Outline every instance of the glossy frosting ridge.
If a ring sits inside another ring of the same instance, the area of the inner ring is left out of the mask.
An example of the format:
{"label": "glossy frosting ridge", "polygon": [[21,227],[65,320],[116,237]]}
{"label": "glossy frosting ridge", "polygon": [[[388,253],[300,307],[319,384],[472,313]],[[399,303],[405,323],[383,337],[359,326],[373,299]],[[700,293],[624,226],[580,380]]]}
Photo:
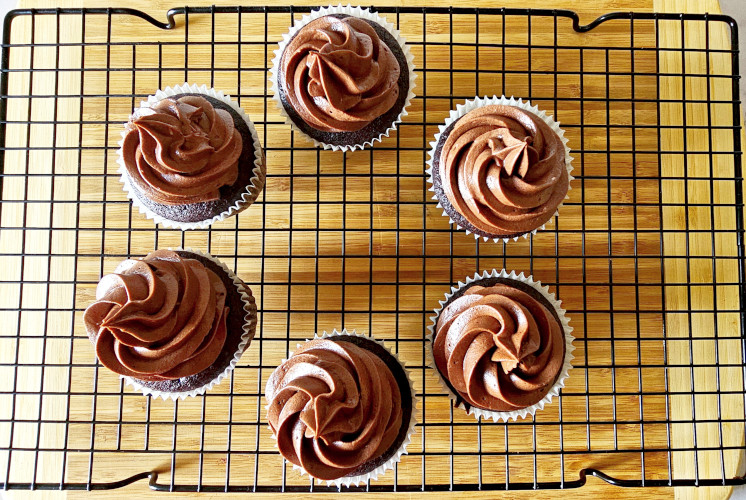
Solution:
{"label": "glossy frosting ridge", "polygon": [[550,219],[567,194],[570,179],[565,162],[565,147],[559,135],[534,114],[519,107],[506,105],[487,105],[471,111],[455,122],[442,145],[437,164],[443,191],[453,208],[478,230],[488,235],[510,235],[527,233],[540,227]]}
{"label": "glossy frosting ridge", "polygon": [[118,273],[104,276],[96,288],[96,301],[87,308],[83,317],[89,338],[94,345],[96,354],[102,364],[116,373],[145,381],[171,380],[196,374],[211,366],[221,352],[227,336],[226,321],[229,311],[226,305],[226,287],[218,276],[198,260],[181,257],[177,252],[159,249],[140,260],[128,261],[129,267]]}
{"label": "glossy frosting ridge", "polygon": [[353,132],[361,129],[393,107],[399,95],[398,81],[401,69],[396,58],[390,49],[367,21],[353,16],[345,17],[325,16],[314,20],[301,28],[284,50],[281,64],[282,74],[282,84],[286,90],[285,97],[293,108],[307,124],[319,130],[330,132]]}
{"label": "glossy frosting ridge", "polygon": [[362,465],[379,457],[388,450],[399,434],[403,416],[400,390],[392,372],[377,355],[350,342],[324,339],[311,340],[305,344],[273,372],[267,383],[268,421],[276,437],[279,450],[283,457],[318,479],[332,480],[351,474]]}
{"label": "glossy frosting ridge", "polygon": [[472,285],[459,297],[453,300],[441,311],[436,324],[433,346],[433,353],[437,369],[467,404],[481,408],[496,411],[510,411],[528,407],[540,401],[549,391],[560,373],[564,362],[565,348],[564,334],[560,323],[544,304],[527,293],[509,285],[498,284],[487,287]]}
{"label": "glossy frosting ridge", "polygon": [[215,200],[220,197],[219,189],[223,186],[233,184],[238,179],[238,161],[243,148],[243,141],[229,112],[215,107],[206,98],[196,95],[185,95],[162,99],[150,107],[140,108],[129,118],[122,146],[122,155],[128,176],[141,192],[155,202],[168,205],[185,205]]}

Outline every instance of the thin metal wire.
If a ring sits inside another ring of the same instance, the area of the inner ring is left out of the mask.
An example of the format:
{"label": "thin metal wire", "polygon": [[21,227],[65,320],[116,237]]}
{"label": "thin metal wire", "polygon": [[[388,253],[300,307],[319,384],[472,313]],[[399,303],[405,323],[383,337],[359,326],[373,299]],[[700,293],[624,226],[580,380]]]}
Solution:
{"label": "thin metal wire", "polygon": [[[108,489],[146,478],[152,489],[174,491],[309,492],[335,489],[296,482],[283,467],[278,481],[268,481],[262,471],[278,453],[264,448],[263,383],[275,364],[267,358],[277,344],[288,354],[308,333],[297,324],[312,316],[314,332],[332,314],[341,325],[363,324],[371,335],[378,326],[374,315],[393,315],[393,330],[384,337],[400,355],[419,349],[421,360],[407,364],[420,385],[419,446],[409,450],[417,466],[398,464],[390,481],[370,482],[352,491],[429,491],[579,487],[589,474],[621,486],[703,485],[744,484],[744,477],[726,477],[726,452],[745,449],[723,440],[723,425],[743,425],[746,416],[723,416],[724,397],[746,397],[744,363],[721,362],[722,342],[739,340],[744,360],[744,239],[736,26],[724,15],[610,14],[582,27],[573,12],[553,10],[398,7],[377,9],[400,23],[417,19],[422,25],[422,38],[410,41],[418,56],[417,106],[422,116],[400,125],[422,131],[422,144],[416,145],[396,134],[395,145],[379,145],[360,155],[341,154],[341,173],[324,172],[325,154],[290,135],[289,145],[277,145],[269,131],[283,123],[271,115],[267,81],[253,93],[242,88],[242,77],[267,71],[273,46],[270,19],[293,20],[309,7],[215,7],[171,9],[165,23],[130,9],[50,9],[17,11],[6,18],[0,86],[0,165],[9,151],[25,154],[24,172],[0,174],[0,184],[14,179],[48,181],[52,192],[49,226],[26,228],[29,212],[50,202],[30,198],[28,181],[22,199],[2,198],[0,218],[10,205],[22,210],[21,224],[6,224],[1,230],[20,232],[20,251],[2,255],[26,261],[46,259],[46,279],[6,278],[0,285],[19,287],[17,307],[3,305],[0,312],[17,315],[17,331],[0,332],[0,346],[13,345],[15,355],[0,364],[14,373],[11,388],[0,393],[15,411],[20,398],[37,397],[40,403],[37,415],[1,417],[9,429],[3,489]],[[165,49],[183,47],[183,67],[179,60],[167,71],[209,75],[210,86],[218,85],[217,72],[234,74],[239,106],[260,98],[265,152],[288,154],[287,173],[269,172],[260,204],[262,223],[248,228],[238,223],[205,231],[207,250],[239,270],[245,256],[257,258],[259,279],[245,281],[259,294],[258,305],[264,317],[281,314],[286,324],[281,336],[261,322],[251,348],[257,351],[257,362],[235,368],[227,392],[213,391],[198,402],[195,420],[180,420],[189,403],[176,403],[166,422],[147,397],[141,417],[125,414],[134,396],[120,382],[116,388],[99,387],[98,363],[73,356],[81,308],[78,292],[97,283],[78,274],[93,261],[102,275],[111,259],[130,258],[139,247],[134,239],[152,234],[155,249],[163,240],[187,243],[188,235],[132,223],[141,218],[127,200],[108,200],[107,187],[117,173],[85,173],[85,154],[100,153],[104,168],[116,149],[108,134],[120,125],[110,112],[114,99],[127,99],[133,108],[139,99],[137,79],[156,74],[159,88],[163,85]],[[560,216],[546,234],[523,243],[526,256],[516,254],[516,245],[465,243],[462,235],[428,217],[436,208],[423,181],[422,200],[404,199],[403,190],[424,177],[406,164],[414,153],[425,163],[433,128],[442,123],[441,103],[451,106],[466,98],[456,81],[473,74],[477,96],[486,90],[482,79],[499,79],[503,94],[526,80],[526,98],[542,101],[567,130],[580,136],[574,150],[581,201],[567,201],[564,208],[579,211],[580,229]],[[466,420],[451,406],[442,422],[433,408],[449,400],[433,387],[423,339],[400,331],[417,319],[427,325],[436,288],[443,291],[467,272],[495,266],[497,262],[536,274],[545,270],[557,296],[578,305],[567,312],[583,324],[576,345],[584,351],[573,364],[580,381],[562,391],[555,409],[509,425]],[[113,483],[100,478],[97,464],[120,453],[169,456],[168,475],[147,472]],[[629,46],[562,44],[557,23],[565,18],[579,34],[611,20],[628,21]],[[184,41],[126,41],[113,33],[117,22],[133,15],[163,30],[184,25]],[[31,126],[78,126],[79,146],[32,146]],[[52,275],[54,234],[74,234],[73,280]],[[664,209],[707,209],[711,227],[678,229],[662,227]],[[52,306],[49,296],[42,306],[26,306],[24,298],[34,286],[68,286],[72,291],[71,307]],[[63,446],[48,446],[38,433],[31,445],[19,445],[14,438],[26,424],[65,426]],[[636,462],[640,468],[630,475],[611,466],[574,472],[569,464],[582,457],[605,455]],[[683,125],[639,124],[635,112],[652,103],[659,117],[665,104],[682,106]],[[684,316],[689,330],[682,336],[643,333],[642,321],[654,316]],[[80,67],[90,62],[85,49],[105,48],[105,67],[60,68],[60,50],[80,47]],[[682,151],[664,150],[659,133],[655,147],[638,142],[636,133],[658,129],[684,133]],[[71,405],[79,397],[91,402],[89,417],[75,415],[75,424],[89,428],[88,443],[71,441]],[[42,453],[61,453],[63,466],[58,482],[37,477]],[[681,23],[680,47],[661,47],[658,35],[661,22]],[[726,22],[731,29],[731,50],[710,47],[711,24]],[[31,479],[15,480],[10,460],[21,453],[33,453]],[[80,120],[58,120],[57,104],[67,97],[80,98]],[[705,47],[685,46],[686,22],[705,23]],[[687,309],[666,310],[666,291],[677,286],[687,288]],[[666,281],[665,259],[685,260],[687,282]],[[54,71],[54,94],[34,94],[34,74],[43,71]],[[30,18],[31,39],[10,44],[13,19]],[[80,161],[76,173],[57,173],[55,157],[72,150]],[[697,462],[708,453],[719,454],[720,477],[701,475]],[[679,78],[684,93],[680,100],[660,97],[662,78]],[[707,99],[687,98],[684,82],[691,78],[707,79]],[[57,26],[54,43],[36,34],[39,16],[54,16]],[[238,67],[216,68],[216,53],[227,46],[238,49]],[[28,368],[41,368],[41,385],[38,391],[19,385],[19,373]],[[67,362],[47,362],[46,354],[51,342],[70,342]],[[738,314],[741,335],[719,335],[719,316]],[[84,119],[84,98],[104,98],[103,119]],[[677,155],[685,165],[682,175],[662,176],[663,155]],[[691,182],[707,182],[711,202],[690,203],[688,197]],[[739,287],[739,308],[717,307],[722,287]],[[45,416],[43,402],[55,396],[67,401],[64,418]],[[44,386],[45,373],[67,368],[66,391]],[[687,124],[687,105],[706,104],[708,124]],[[294,279],[294,258],[313,259],[313,279]],[[695,314],[712,314],[715,332],[708,336],[693,331]],[[81,21],[80,42],[60,38],[61,27],[68,18]],[[44,319],[29,338],[22,334],[20,324],[26,313],[42,313]],[[733,99],[713,99],[709,85],[717,79],[732,83]],[[697,342],[715,342],[714,362],[699,362],[693,355]],[[136,450],[122,438],[128,426],[143,426],[144,446]],[[30,172],[35,152],[51,152],[51,173]],[[683,182],[685,199],[663,202],[664,182]],[[80,200],[83,182],[102,181],[102,200]],[[221,19],[237,19],[236,40],[216,40]],[[60,95],[60,77],[81,74],[79,94]],[[389,226],[377,228],[373,207],[399,207]],[[695,444],[671,443],[673,425],[691,426]],[[710,56],[731,56],[732,73],[710,74]],[[673,467],[674,457],[692,456],[694,477],[679,477]],[[708,130],[708,147],[689,151],[686,132]],[[55,228],[54,213],[74,206],[75,228]],[[367,286],[368,307],[348,303],[350,284]],[[656,97],[636,96],[636,78],[656,78]],[[689,237],[710,237],[711,255],[691,255]],[[263,40],[257,40],[241,26],[250,15],[264,20]],[[712,282],[690,283],[692,268],[703,262],[712,267]],[[707,155],[709,177],[697,177],[686,167],[691,158]],[[70,179],[76,184],[76,200],[54,200],[57,185]],[[701,54],[707,59],[707,73],[686,73],[686,57]],[[669,370],[689,371],[690,388],[671,390]],[[734,235],[737,251],[732,255],[716,255],[716,238]],[[642,23],[653,21],[655,46],[636,46]],[[55,68],[34,67],[34,51],[55,50]],[[101,127],[106,134],[102,146],[85,144],[84,126]],[[86,26],[105,18],[106,41],[87,40]],[[112,79],[130,72],[132,94],[111,93]],[[711,125],[715,105],[732,107],[732,124]],[[714,171],[717,154],[734,157],[733,178]],[[341,227],[323,227],[322,209],[341,207]],[[29,50],[29,68],[10,68],[10,49]],[[716,228],[717,209],[735,209],[736,227]],[[558,52],[572,49],[579,55],[578,69],[558,67]],[[7,119],[8,103],[27,98],[27,118]],[[728,281],[716,280],[717,262],[734,263],[740,273]],[[660,54],[681,57],[681,73],[661,72]],[[716,399],[717,412],[698,419],[696,397]],[[157,48],[157,67],[139,68],[138,50]],[[397,194],[386,200],[375,199],[374,188],[378,182],[393,181]],[[714,131],[733,134],[733,150],[714,151]],[[631,182],[632,201],[613,199],[612,182]],[[81,211],[101,209],[101,227],[81,227]],[[715,370],[715,388],[695,386],[695,370]],[[41,362],[22,360],[21,340],[39,345]],[[421,208],[422,227],[404,227],[402,210]],[[691,310],[693,294],[710,290],[714,307]],[[632,227],[614,228],[612,210],[632,210]],[[338,199],[323,199],[322,180],[342,180]],[[32,113],[47,97],[55,102],[52,119],[35,119]],[[288,228],[266,227],[273,210],[287,208]],[[393,288],[393,302],[374,309],[376,286]],[[735,203],[715,199],[715,181],[734,187]],[[691,400],[691,415],[671,415],[670,398]],[[296,187],[315,179],[315,199],[294,200]],[[588,78],[604,79],[605,96],[584,96]],[[341,279],[322,279],[321,263],[340,261]],[[53,329],[51,314],[71,315],[69,336]],[[688,347],[689,364],[668,363],[671,346]],[[578,77],[580,97],[563,95],[560,78]],[[741,370],[741,388],[720,383],[721,370]],[[7,82],[13,74],[28,75],[28,93],[18,94]],[[104,447],[96,430],[110,425],[116,428],[114,448]],[[462,459],[478,466],[469,482],[463,482],[455,470]],[[112,50],[131,48],[132,63],[112,67]],[[295,245],[313,232],[314,255],[294,255]],[[474,21],[473,42],[455,38],[458,23]],[[315,227],[295,227],[308,205],[316,205]],[[85,475],[70,480],[72,457],[86,455]],[[377,154],[393,154],[396,172],[376,170]],[[588,200],[586,194],[591,183],[605,182],[605,201]],[[613,148],[612,128],[631,133],[631,146]],[[368,206],[367,227],[357,227],[347,210]],[[437,15],[448,27],[447,42],[426,28]],[[438,49],[448,50],[448,68],[426,68]],[[698,425],[718,427],[718,443],[697,438]],[[367,279],[348,276],[355,258],[366,258]],[[532,56],[542,50],[552,50],[553,67],[536,67]],[[438,269],[437,257],[448,258],[447,282],[427,279]],[[25,248],[37,232],[48,239],[49,253]],[[447,74],[449,95],[429,94],[433,80]],[[659,201],[638,201],[644,182],[654,182]],[[244,456],[253,458],[253,477],[231,472]],[[395,277],[375,276],[378,264],[395,257]],[[564,278],[562,259],[579,259],[579,276]],[[313,303],[297,305],[296,285],[314,289]],[[106,93],[92,92],[83,74],[103,76]],[[190,17],[209,22],[209,41],[190,28]],[[320,300],[329,286],[340,290],[340,309]],[[644,398],[663,398],[666,414],[648,413]],[[658,211],[658,227],[644,226],[638,208]],[[605,135],[606,149],[587,147],[586,131]],[[591,435],[600,427],[612,428],[613,446],[599,447],[603,440]],[[552,20],[552,43],[535,39],[535,29]],[[367,180],[368,197],[357,200],[347,183]],[[25,147],[7,140],[7,128],[25,128]],[[428,256],[429,237],[441,237],[446,255]],[[533,77],[551,76],[553,95],[539,93]],[[507,28],[517,21],[527,25],[526,40],[514,40]],[[81,240],[93,237],[100,243],[100,254],[81,253]],[[685,234],[684,249],[663,248],[664,237]],[[377,237],[392,234],[393,255],[376,250]],[[628,78],[630,97],[613,94],[612,80]],[[558,457],[559,472],[546,481],[539,467]],[[511,50],[527,54],[527,68],[509,67]],[[609,291],[608,306],[595,306],[587,299],[600,289]],[[623,154],[632,158],[632,173],[616,172],[614,164]],[[592,227],[587,211],[605,212],[607,228]],[[339,234],[340,250],[322,254],[325,237]],[[665,428],[665,439],[647,443],[646,426]],[[627,105],[630,123],[614,124],[611,111]],[[476,67],[464,69],[456,55],[473,49]],[[265,300],[272,285],[287,290],[283,303]],[[76,385],[73,370],[93,373],[91,387]],[[279,200],[272,179],[287,182],[290,201]],[[643,346],[661,345],[662,359],[643,359]],[[657,176],[634,168],[646,158],[658,162]],[[634,293],[634,309],[619,305],[614,292]],[[259,249],[251,255],[242,250],[242,235],[257,239]],[[315,169],[295,161],[294,151],[315,155]],[[420,288],[422,301],[409,306],[403,288]],[[490,66],[481,49],[498,49],[499,70]],[[226,427],[226,449],[215,449],[210,438]],[[614,323],[617,314],[635,315],[628,332]],[[589,333],[589,322],[607,317],[608,331]],[[245,66],[241,50],[261,49],[264,54]],[[641,71],[636,58],[653,55],[655,70]],[[633,245],[626,255],[612,250],[618,236]],[[603,71],[583,63],[596,52],[603,55]],[[106,227],[121,209],[127,212],[126,226]],[[258,379],[255,388],[238,390],[240,381],[251,374]],[[214,457],[225,460],[220,481],[214,483]],[[152,443],[163,428],[170,428],[168,446]],[[485,22],[501,27],[499,42],[491,41]],[[588,162],[602,154],[605,172],[592,171]],[[648,373],[663,373],[662,385],[646,386]],[[285,259],[286,279],[273,276],[278,260]],[[227,406],[227,417],[211,416],[212,404]],[[194,63],[200,49],[209,50],[209,65]],[[194,459],[193,474],[176,473],[179,466]],[[185,446],[180,440],[191,428],[196,446]],[[438,475],[431,465],[448,462],[449,474]],[[474,446],[466,451],[459,439],[476,435]],[[624,382],[625,370],[635,370],[636,386]],[[547,449],[544,438],[558,432],[555,448]],[[630,70],[611,63],[628,54]],[[114,253],[109,247],[126,234],[126,244]],[[610,374],[610,386],[596,384],[604,370]],[[235,416],[239,402],[257,410]],[[102,396],[116,399],[117,404],[109,414]],[[637,401],[637,412],[628,412],[621,401]],[[593,406],[610,400],[610,416]],[[274,235],[286,236],[287,252],[275,242]],[[650,263],[660,268],[660,276],[646,276]],[[594,254],[593,245],[603,238],[607,248]],[[602,110],[603,120],[591,120],[588,111]],[[561,241],[574,239],[576,250],[563,248]],[[622,277],[614,273],[621,265],[633,275]],[[357,171],[361,158],[369,164],[369,171]],[[576,124],[567,106],[579,107]],[[505,441],[499,450],[489,440],[498,437]],[[406,277],[415,268],[423,279]],[[593,357],[606,348],[608,359]],[[634,429],[634,445],[624,441]],[[420,244],[420,256],[408,253]],[[353,246],[363,237],[366,248]]]}
{"label": "thin metal wire", "polygon": [[[637,361],[640,366],[637,370],[638,382],[638,390],[643,394],[642,355],[641,332],[639,315],[636,315]],[[644,407],[643,400],[644,396],[640,396],[638,400],[638,407],[640,423],[640,445],[641,449],[645,449]],[[640,308],[640,295],[636,285],[639,283],[639,264],[637,260],[634,261],[635,270],[634,274],[636,286],[635,289],[635,304],[638,311]],[[636,209],[633,213],[633,225],[635,232],[633,236],[634,240],[634,253],[638,255],[638,214]],[[631,108],[632,129],[632,149],[636,151],[636,136],[635,132],[636,118],[636,111],[634,101]],[[641,485],[645,487],[645,452],[640,452],[641,468]],[[634,15],[632,14],[630,21],[630,45],[634,46],[635,38]],[[637,190],[637,169],[633,169],[633,200],[638,201]],[[630,94],[633,100],[636,94],[635,87],[635,77],[630,77]],[[635,75],[635,55],[634,51],[630,51],[630,63],[632,75]],[[633,153],[632,160],[633,165],[637,164],[636,158],[636,153]]]}

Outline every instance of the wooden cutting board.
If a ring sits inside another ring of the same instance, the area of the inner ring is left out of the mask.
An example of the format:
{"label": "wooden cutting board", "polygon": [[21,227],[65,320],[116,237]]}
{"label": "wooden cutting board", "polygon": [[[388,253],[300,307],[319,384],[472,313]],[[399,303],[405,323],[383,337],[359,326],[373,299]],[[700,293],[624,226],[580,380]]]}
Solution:
{"label": "wooden cutting board", "polygon": [[[600,0],[592,2],[577,0],[566,0],[551,3],[552,8],[573,10],[579,13],[581,24],[585,24],[602,14],[615,11],[631,11],[706,12],[719,13],[718,1],[672,0]],[[581,498],[618,497],[656,498],[675,496],[679,498],[724,498],[729,494],[730,488],[711,488],[705,489],[675,488],[622,489],[610,486],[600,480],[590,479],[582,489],[559,492],[550,491],[530,492],[510,492],[509,497],[531,499],[555,498],[559,494]],[[68,492],[37,494],[45,498],[76,498],[80,496],[93,497],[120,498],[125,495],[133,495],[139,498],[158,495],[147,491],[144,483],[138,483],[119,490],[91,493]],[[110,6],[107,2],[86,0],[56,2],[44,0],[20,0],[19,7],[89,7]],[[178,4],[171,1],[129,0],[125,6],[142,10],[159,19],[165,19],[164,12]],[[514,0],[494,1],[479,2],[480,7],[526,7],[547,8],[547,2],[528,0]],[[667,32],[664,27],[661,33],[661,46],[679,46],[681,34],[679,30]],[[690,426],[673,429],[672,442],[686,444],[692,441]],[[442,1],[399,1],[373,2],[377,5],[450,5]],[[703,458],[698,465],[703,476],[710,469],[717,475],[720,466],[719,461]],[[681,72],[679,60],[673,58],[661,60],[661,71]],[[671,408],[671,418],[691,418],[691,410],[687,405],[675,406]],[[688,364],[689,352],[668,352],[668,362]],[[673,109],[668,113],[663,111],[660,118],[662,125],[680,123],[680,118]],[[665,146],[673,151],[683,149],[680,137],[665,137]],[[679,307],[686,298],[673,292],[666,297],[668,307]],[[115,476],[123,477],[129,474],[122,471],[141,472],[138,464],[124,464]],[[190,6],[205,5],[234,5],[235,1],[195,1],[189,2]],[[661,88],[661,98],[680,98],[680,89]],[[704,350],[692,354],[703,362],[714,362],[712,351]],[[459,493],[460,498],[495,498],[495,493]],[[675,462],[674,467],[682,472],[694,466],[683,458]],[[743,426],[734,426],[726,430],[735,434],[735,440],[743,441]],[[709,402],[703,401],[697,409],[710,417],[715,409],[707,406]],[[737,332],[736,324],[720,324],[720,332]],[[718,40],[711,43],[725,44],[725,33],[715,32],[710,34]],[[723,417],[730,411],[734,415],[743,415],[742,407],[726,408]],[[702,65],[696,67],[689,65],[687,71],[704,73],[707,69]],[[712,72],[728,73],[730,69],[713,67]],[[705,91],[695,85],[686,91],[696,93]],[[673,172],[676,165],[664,165],[661,170]],[[705,432],[700,432],[700,445],[709,438]],[[669,224],[677,224],[677,214],[671,214]],[[675,275],[668,278],[681,282],[685,276]],[[297,1],[296,5],[318,4],[318,2]],[[268,0],[266,5],[282,5],[286,3]],[[45,55],[41,54],[36,64],[41,68]],[[703,138],[694,136],[689,142],[690,146]],[[695,241],[690,249],[692,253],[700,250]],[[432,497],[436,494],[407,495],[413,497]],[[698,108],[689,111],[690,116],[703,112]],[[689,380],[681,380],[683,390],[687,389]],[[38,409],[30,402],[29,412],[34,413]],[[24,498],[26,494],[12,493],[12,497]],[[428,93],[437,91],[433,85],[428,85]],[[708,193],[702,193],[702,200],[709,200]],[[670,389],[676,389],[676,381],[672,380]],[[429,64],[438,64],[434,58],[428,60]],[[214,495],[224,499],[232,495]],[[694,275],[689,278],[695,282],[699,277]],[[695,200],[690,192],[690,200]],[[699,62],[691,61],[696,66]]]}

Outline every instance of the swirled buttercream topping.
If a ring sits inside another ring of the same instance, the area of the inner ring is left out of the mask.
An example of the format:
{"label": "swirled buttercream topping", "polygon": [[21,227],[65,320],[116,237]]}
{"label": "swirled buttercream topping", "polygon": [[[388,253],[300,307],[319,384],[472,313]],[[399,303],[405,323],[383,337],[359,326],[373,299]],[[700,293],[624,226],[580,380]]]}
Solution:
{"label": "swirled buttercream topping", "polygon": [[387,45],[381,40],[373,27],[363,19],[352,17],[323,16],[309,23],[300,29],[284,50],[281,67],[284,74],[282,83],[286,90],[285,97],[293,108],[307,124],[319,130],[337,132],[351,132],[359,130],[391,109],[396,102],[399,94],[398,81],[401,69],[397,60]]}
{"label": "swirled buttercream topping", "polygon": [[501,105],[487,105],[469,112],[455,122],[442,147],[438,161],[438,169],[444,193],[454,209],[476,228],[487,235],[509,235],[526,233],[538,228],[549,220],[565,197],[569,186],[569,176],[565,162],[565,149],[562,140],[545,122],[532,113],[515,106]]}
{"label": "swirled buttercream topping", "polygon": [[223,186],[233,184],[238,178],[238,161],[242,151],[243,142],[231,116],[226,110],[216,108],[205,98],[193,94],[160,100],[151,107],[138,109],[127,124],[122,149],[122,155],[129,178],[144,195],[155,202],[168,205],[183,205],[215,200],[220,197],[219,189]]}
{"label": "swirled buttercream topping", "polygon": [[199,261],[182,257],[174,251],[159,250],[150,254],[141,260],[129,261],[130,266],[119,273],[103,276],[96,289],[96,301],[86,309],[83,319],[90,339],[94,345],[96,354],[102,364],[116,373],[147,381],[171,380],[196,374],[208,368],[218,358],[226,339],[226,321],[229,309],[226,305],[226,288],[219,277]]}
{"label": "swirled buttercream topping", "polygon": [[542,303],[528,294],[511,286],[498,284],[490,287],[475,285],[468,288],[461,297],[454,300],[440,313],[436,326],[433,349],[436,365],[440,373],[469,405],[496,411],[509,411],[530,406],[540,401],[552,387],[563,365],[565,346],[563,330],[555,317]]}
{"label": "swirled buttercream topping", "polygon": [[401,428],[402,412],[400,390],[392,372],[378,356],[350,342],[316,339],[305,344],[273,372],[268,381],[266,389],[269,423],[276,437],[279,450],[283,457],[318,479],[331,480],[348,475],[363,464],[380,456],[393,444]]}

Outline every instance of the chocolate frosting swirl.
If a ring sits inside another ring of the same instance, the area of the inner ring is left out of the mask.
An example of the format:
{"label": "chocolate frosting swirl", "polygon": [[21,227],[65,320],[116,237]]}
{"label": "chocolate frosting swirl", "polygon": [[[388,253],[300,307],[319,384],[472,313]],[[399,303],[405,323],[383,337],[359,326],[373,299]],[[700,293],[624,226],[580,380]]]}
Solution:
{"label": "chocolate frosting swirl", "polygon": [[122,147],[122,155],[128,176],[142,193],[155,202],[168,205],[183,205],[215,200],[220,197],[219,188],[225,185],[232,185],[238,179],[238,162],[243,146],[242,137],[234,125],[233,117],[227,111],[214,108],[208,100],[196,95],[184,95],[179,97],[162,99],[149,108],[140,108],[130,117]]}
{"label": "chocolate frosting swirl", "polygon": [[433,346],[433,352],[437,368],[466,403],[480,408],[497,411],[510,411],[527,407],[539,402],[549,391],[557,378],[563,365],[565,348],[564,335],[561,325],[545,305],[527,293],[507,285],[498,284],[488,287],[473,285],[442,310],[437,321]]}
{"label": "chocolate frosting swirl", "polygon": [[399,63],[387,45],[381,40],[373,27],[363,19],[352,17],[325,16],[312,21],[300,29],[283,51],[281,83],[285,87],[287,100],[304,121],[317,130],[339,132],[353,132],[361,129],[393,107],[399,95],[398,81],[400,73]]}
{"label": "chocolate frosting swirl", "polygon": [[325,338],[309,341],[273,372],[267,383],[268,421],[276,437],[279,450],[283,457],[292,463],[301,467],[312,476],[324,480],[333,480],[350,474],[363,464],[380,456],[392,445],[402,426],[402,403],[399,387],[391,371],[377,355],[350,342],[334,341]]}
{"label": "chocolate frosting swirl", "polygon": [[226,340],[226,319],[230,310],[226,305],[226,287],[218,276],[197,260],[185,258],[172,251],[158,250],[137,261],[129,261],[130,267],[120,273],[105,275],[96,288],[96,301],[87,308],[83,317],[89,338],[94,345],[97,357],[103,365],[117,373],[146,381],[172,380],[196,374],[208,368],[218,357]]}
{"label": "chocolate frosting swirl", "polygon": [[567,194],[569,183],[569,176],[565,163],[565,149],[561,138],[542,120],[532,113],[515,106],[501,105],[488,105],[471,111],[456,121],[442,146],[437,165],[444,193],[455,210],[484,235],[517,235],[532,231],[548,221]]}

